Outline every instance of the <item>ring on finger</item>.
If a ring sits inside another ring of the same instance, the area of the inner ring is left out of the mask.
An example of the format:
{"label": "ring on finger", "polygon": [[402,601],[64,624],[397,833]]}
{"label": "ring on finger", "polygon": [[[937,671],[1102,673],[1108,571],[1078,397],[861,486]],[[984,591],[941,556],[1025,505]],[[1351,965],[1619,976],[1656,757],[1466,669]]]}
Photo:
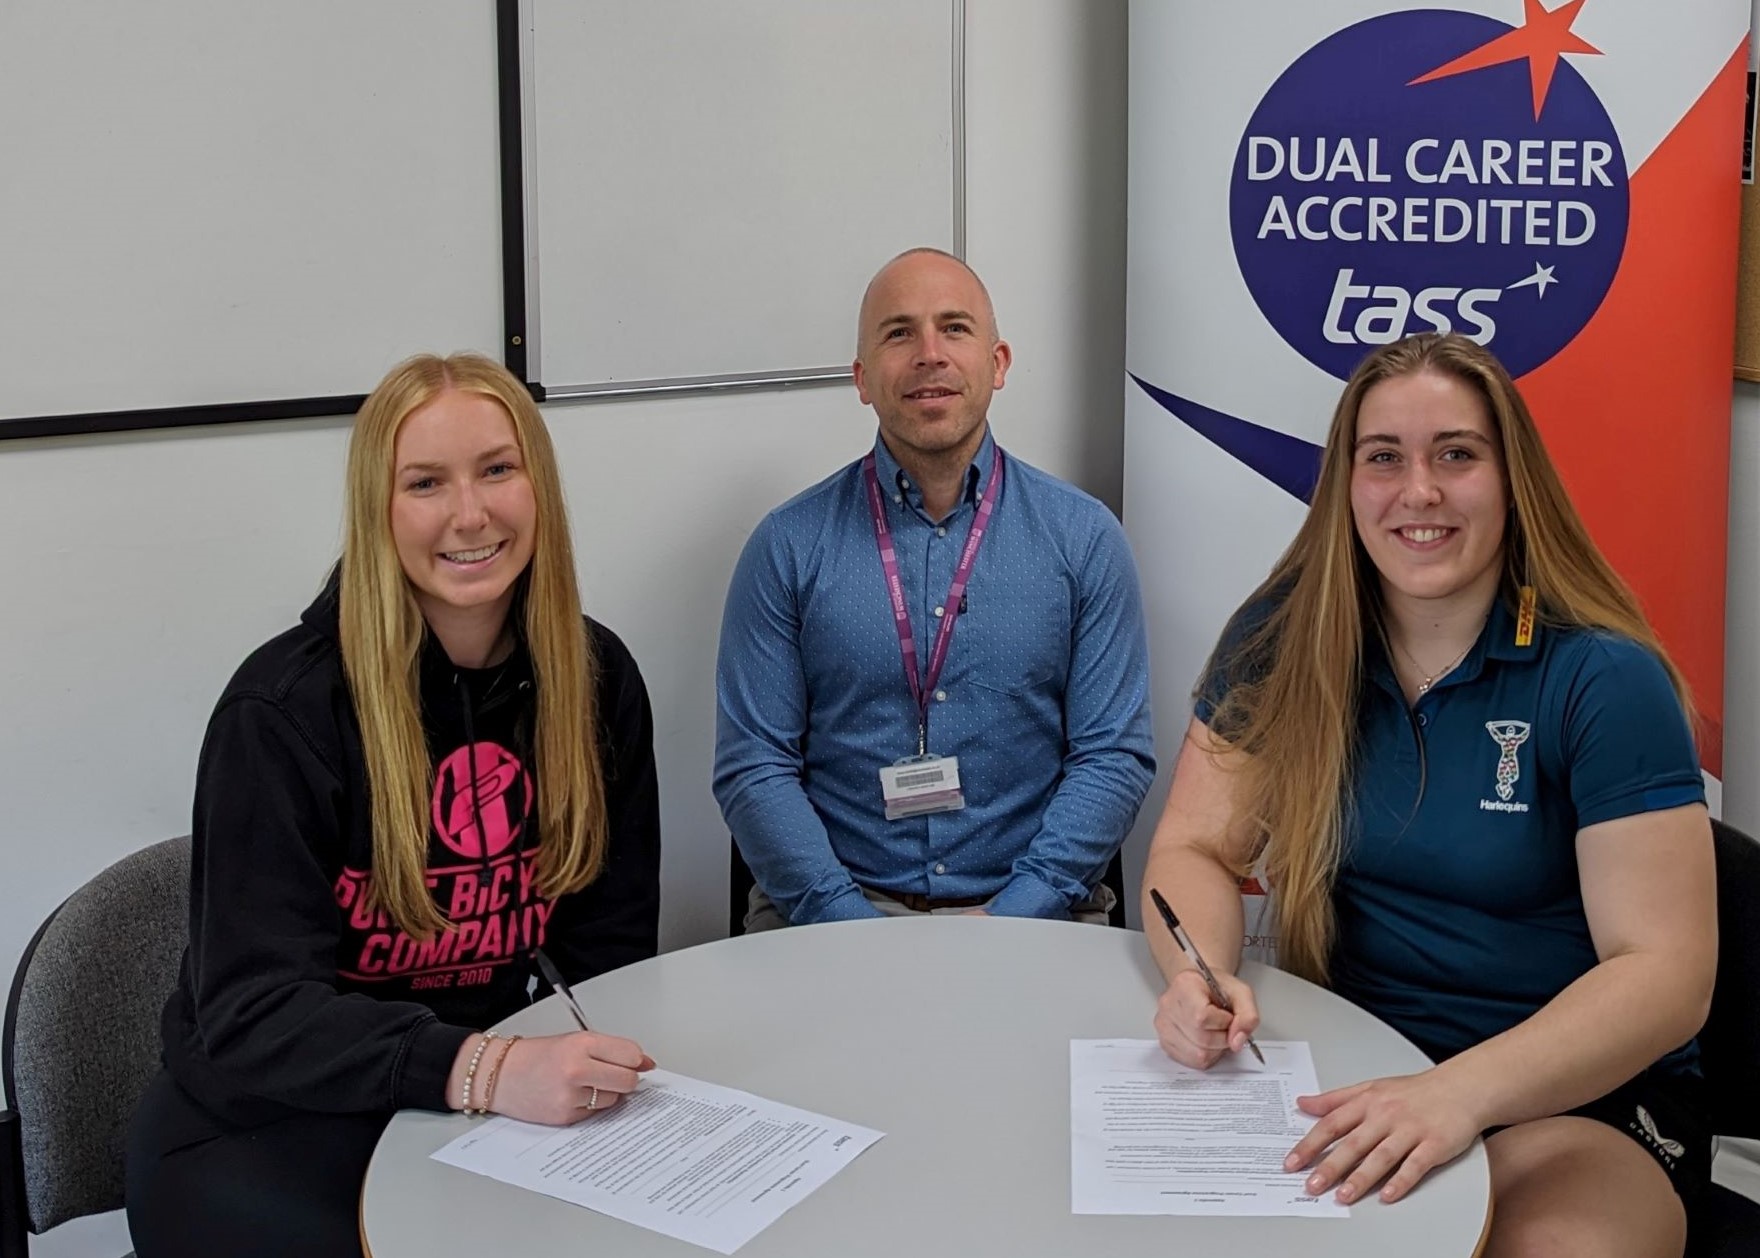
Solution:
{"label": "ring on finger", "polygon": [[588,1103],[586,1107],[589,1111],[597,1109],[597,1102],[599,1090],[596,1086],[592,1086]]}

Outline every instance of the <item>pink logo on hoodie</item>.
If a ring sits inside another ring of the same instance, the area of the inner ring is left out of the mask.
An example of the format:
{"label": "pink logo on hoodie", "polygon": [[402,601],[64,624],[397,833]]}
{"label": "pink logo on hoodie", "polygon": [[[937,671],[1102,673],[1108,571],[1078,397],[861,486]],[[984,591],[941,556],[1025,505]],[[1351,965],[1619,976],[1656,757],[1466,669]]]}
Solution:
{"label": "pink logo on hoodie", "polygon": [[468,859],[494,858],[512,846],[520,834],[532,793],[532,779],[516,756],[495,742],[479,742],[461,747],[445,758],[436,770],[432,810],[433,825],[443,842],[454,852]]}

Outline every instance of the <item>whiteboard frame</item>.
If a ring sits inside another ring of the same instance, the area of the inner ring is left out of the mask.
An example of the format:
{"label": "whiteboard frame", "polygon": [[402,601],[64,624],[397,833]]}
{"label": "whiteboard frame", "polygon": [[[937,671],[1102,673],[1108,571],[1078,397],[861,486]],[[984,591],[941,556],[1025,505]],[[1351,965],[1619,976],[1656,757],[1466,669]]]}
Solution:
{"label": "whiteboard frame", "polygon": [[[707,375],[606,381],[600,383],[549,385],[522,372],[521,377],[538,401],[577,403],[624,400],[654,395],[671,396],[763,391],[845,384],[854,380],[851,367],[842,364]],[[952,27],[951,64],[952,252],[963,261],[966,256],[966,0],[949,0]],[[542,367],[536,208],[537,200],[536,175],[528,168],[520,184],[524,205],[518,217],[525,243],[524,272],[516,284],[526,297],[518,316],[529,362]],[[525,152],[535,152],[536,93],[535,89],[533,0],[497,0],[505,7],[517,8],[517,68],[520,81],[519,102],[523,133],[519,140]],[[516,283],[511,275],[506,286],[511,293]],[[510,305],[509,321],[516,316]]]}
{"label": "whiteboard frame", "polygon": [[[532,0],[496,0],[498,125],[500,135],[501,249],[503,280],[503,361],[539,402],[613,401],[645,396],[695,395],[838,385],[852,381],[851,368],[846,364],[555,386],[532,379],[532,364],[541,364],[536,173],[524,155],[534,151],[535,100]],[[45,415],[0,416],[0,441],[348,415],[360,410],[365,393]],[[963,260],[967,251],[966,66],[967,21],[965,0],[949,0],[951,39],[952,252]]]}
{"label": "whiteboard frame", "polygon": [[[496,0],[497,88],[499,118],[502,207],[501,235],[504,321],[503,362],[521,381],[527,377],[525,327],[527,256],[524,209],[523,126],[518,34],[522,0]],[[18,440],[351,415],[361,409],[366,393],[40,415],[0,415],[0,442]]]}

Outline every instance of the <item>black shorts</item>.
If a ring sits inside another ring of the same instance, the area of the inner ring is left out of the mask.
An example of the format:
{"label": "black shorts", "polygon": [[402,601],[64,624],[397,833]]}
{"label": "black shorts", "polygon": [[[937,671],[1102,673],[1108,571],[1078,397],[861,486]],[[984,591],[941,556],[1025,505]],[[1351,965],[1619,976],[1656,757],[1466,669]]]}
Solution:
{"label": "black shorts", "polygon": [[1696,1074],[1672,1073],[1651,1069],[1596,1100],[1568,1111],[1567,1115],[1589,1118],[1619,1130],[1645,1150],[1663,1169],[1684,1205],[1693,1203],[1709,1186],[1713,1131],[1703,1097],[1704,1079]]}

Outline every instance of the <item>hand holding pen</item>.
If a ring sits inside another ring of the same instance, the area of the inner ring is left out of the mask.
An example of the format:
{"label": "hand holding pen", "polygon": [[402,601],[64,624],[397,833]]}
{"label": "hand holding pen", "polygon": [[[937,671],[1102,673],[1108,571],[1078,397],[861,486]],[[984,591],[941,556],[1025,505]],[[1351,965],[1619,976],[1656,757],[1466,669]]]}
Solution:
{"label": "hand holding pen", "polygon": [[[653,1059],[633,1040],[590,1030],[581,1006],[554,963],[538,948],[532,955],[545,984],[551,988],[580,1030],[521,1037],[518,1042],[490,1049],[483,1057],[502,1066],[492,1092],[494,1113],[531,1122],[565,1126],[611,1108],[639,1086],[641,1075],[655,1066]],[[460,1055],[474,1054],[473,1040],[466,1040]]]}
{"label": "hand holding pen", "polygon": [[[533,955],[544,980],[564,1003],[580,1030],[593,1035],[608,1042],[615,1041],[620,1044],[633,1044],[633,1041],[622,1040],[618,1037],[601,1036],[591,1031],[581,1007],[571,989],[542,948],[533,948]],[[644,1052],[640,1052],[640,1062],[633,1067],[640,1073],[654,1068],[655,1062]],[[592,1109],[597,1108],[596,1104],[590,1104],[585,1108]]]}
{"label": "hand holding pen", "polygon": [[1249,1048],[1261,1064],[1266,1060],[1251,1036],[1259,1021],[1256,1003],[1250,988],[1232,975],[1217,976],[1209,967],[1158,889],[1150,888],[1150,897],[1172,937],[1194,967],[1174,977],[1159,1001],[1155,1023],[1162,1047],[1176,1062],[1202,1069],[1214,1063],[1226,1051]]}

